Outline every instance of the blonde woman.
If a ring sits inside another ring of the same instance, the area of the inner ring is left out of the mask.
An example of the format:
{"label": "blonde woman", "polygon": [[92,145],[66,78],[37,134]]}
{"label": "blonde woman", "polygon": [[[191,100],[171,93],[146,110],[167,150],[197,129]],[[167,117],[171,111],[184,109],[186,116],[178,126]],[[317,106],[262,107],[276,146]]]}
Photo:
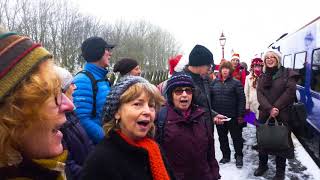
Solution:
{"label": "blonde woman", "polygon": [[[286,126],[288,126],[289,117],[290,113],[290,105],[292,105],[294,101],[296,93],[296,79],[299,74],[292,70],[284,68],[281,64],[281,59],[282,57],[279,51],[273,50],[268,50],[264,55],[263,59],[264,65],[263,70],[264,74],[258,79],[257,95],[259,104],[259,115],[258,124],[264,124],[270,117],[272,120],[277,119],[279,123],[283,123]],[[259,147],[259,167],[255,170],[254,175],[257,176],[262,176],[268,168],[267,161],[268,163],[268,154],[275,155],[276,157],[276,173],[273,179],[280,180],[285,178],[286,159],[292,159],[294,156],[294,148],[291,137],[291,131],[288,134],[289,146],[291,146],[287,149],[277,149],[276,147],[273,149],[266,149]]]}

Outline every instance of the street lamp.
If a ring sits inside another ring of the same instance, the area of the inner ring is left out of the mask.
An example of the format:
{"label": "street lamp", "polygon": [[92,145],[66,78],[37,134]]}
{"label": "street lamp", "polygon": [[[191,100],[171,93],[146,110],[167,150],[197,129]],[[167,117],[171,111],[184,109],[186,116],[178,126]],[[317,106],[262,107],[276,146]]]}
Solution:
{"label": "street lamp", "polygon": [[221,47],[222,47],[222,57],[224,60],[224,47],[226,42],[226,38],[223,33],[223,31],[219,39]]}

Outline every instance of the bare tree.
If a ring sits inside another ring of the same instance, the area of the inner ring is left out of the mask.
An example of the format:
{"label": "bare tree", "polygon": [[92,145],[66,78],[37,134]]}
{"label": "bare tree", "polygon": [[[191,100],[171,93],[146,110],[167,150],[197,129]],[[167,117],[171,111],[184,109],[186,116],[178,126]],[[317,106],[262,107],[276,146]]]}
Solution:
{"label": "bare tree", "polygon": [[[0,0],[0,24],[4,24],[10,30],[30,36],[34,40],[43,44],[49,51],[53,53],[57,64],[67,68],[72,72],[78,71],[84,63],[80,55],[80,47],[82,42],[89,37],[94,36],[100,36],[107,40],[108,43],[113,43],[117,45],[115,49],[111,60],[112,64],[122,57],[130,57],[138,60],[141,67],[147,71],[162,70],[167,69],[167,58],[178,53],[180,48],[171,34],[154,25],[144,21],[131,22],[119,21],[113,24],[106,23],[95,17],[91,16],[85,16],[67,0],[57,0],[53,1],[49,0]],[[154,79],[160,79],[155,76]]]}

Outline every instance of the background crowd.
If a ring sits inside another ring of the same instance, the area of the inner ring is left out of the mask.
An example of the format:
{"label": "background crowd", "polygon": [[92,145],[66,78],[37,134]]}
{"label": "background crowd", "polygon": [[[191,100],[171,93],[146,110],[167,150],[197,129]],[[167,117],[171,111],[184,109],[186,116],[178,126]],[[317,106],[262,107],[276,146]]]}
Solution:
{"label": "background crowd", "polygon": [[[141,76],[141,70],[137,60],[130,58],[122,58],[114,64],[113,71],[120,74],[114,85],[107,78],[112,50],[116,45],[110,44],[100,37],[90,37],[81,44],[82,55],[86,61],[84,68],[73,77],[70,72],[53,64],[51,53],[31,39],[0,28],[0,56],[1,60],[0,75],[0,146],[0,179],[13,179],[17,178],[36,179],[153,179],[218,180],[224,175],[219,173],[219,164],[229,163],[231,158],[228,136],[230,132],[235,152],[233,156],[237,168],[243,168],[243,143],[242,130],[249,121],[244,118],[248,113],[254,114],[253,124],[259,127],[270,120],[271,124],[276,121],[288,127],[290,105],[294,102],[298,73],[281,66],[281,54],[274,50],[267,50],[262,59],[257,57],[252,59],[249,71],[244,63],[240,63],[240,54],[234,53],[230,61],[224,59],[216,66],[211,51],[202,45],[196,45],[189,54],[188,63],[180,70],[173,67],[180,63],[181,55],[169,59],[171,77],[156,87]],[[286,159],[293,158],[293,146],[289,130],[288,135],[290,147],[286,149],[267,149],[257,146],[259,153],[259,165],[254,172],[254,176],[262,176],[268,168],[268,154],[276,155],[276,173],[273,179],[284,179]],[[214,134],[214,126],[217,129],[223,158],[217,161],[215,157]]]}

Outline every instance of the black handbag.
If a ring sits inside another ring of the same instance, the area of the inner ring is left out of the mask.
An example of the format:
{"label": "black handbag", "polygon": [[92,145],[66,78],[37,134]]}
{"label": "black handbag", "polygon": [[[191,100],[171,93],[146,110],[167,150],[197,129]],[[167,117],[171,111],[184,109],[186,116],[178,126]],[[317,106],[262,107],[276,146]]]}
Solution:
{"label": "black handbag", "polygon": [[295,102],[291,107],[290,118],[288,122],[289,125],[293,133],[297,136],[306,136],[306,126],[307,112],[304,103],[300,102]]}
{"label": "black handbag", "polygon": [[280,150],[288,149],[290,147],[289,144],[289,139],[288,137],[289,131],[287,127],[281,123],[281,126],[278,121],[278,120],[274,118],[274,124],[268,124],[271,118],[270,116],[266,122],[267,123],[262,124],[257,127],[257,137],[258,147],[263,149]]}

